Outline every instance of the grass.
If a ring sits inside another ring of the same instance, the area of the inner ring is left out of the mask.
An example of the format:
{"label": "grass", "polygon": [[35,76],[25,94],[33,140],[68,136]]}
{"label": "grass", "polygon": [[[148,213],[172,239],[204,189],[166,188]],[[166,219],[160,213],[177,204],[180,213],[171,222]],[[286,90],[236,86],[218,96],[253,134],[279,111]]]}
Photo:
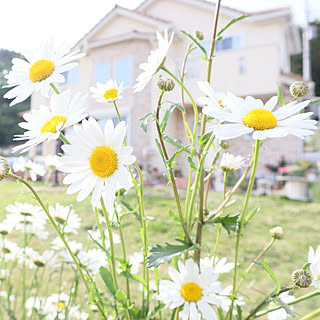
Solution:
{"label": "grass", "polygon": [[[260,211],[245,229],[241,241],[241,246],[239,266],[242,275],[250,263],[271,240],[269,230],[273,227],[279,225],[284,229],[285,235],[284,239],[277,241],[268,253],[260,262],[266,261],[278,278],[282,286],[290,285],[292,272],[306,264],[309,246],[316,248],[320,243],[320,227],[319,220],[320,188],[316,185],[314,189],[314,201],[308,203],[289,200],[277,197],[252,197],[249,203],[249,210],[259,207]],[[148,227],[149,247],[158,244],[163,244],[167,241],[173,243],[175,238],[182,235],[181,227],[168,214],[168,209],[175,210],[175,203],[171,190],[163,186],[145,189],[145,199],[146,215],[155,218],[148,221]],[[38,183],[36,188],[44,202],[49,201],[51,205],[57,202],[67,206],[72,203],[75,210],[82,218],[82,227],[78,236],[73,238],[79,240],[89,246],[90,241],[86,231],[96,225],[89,198],[80,203],[76,202],[74,195],[65,195],[65,186],[51,187]],[[266,272],[255,265],[253,270],[245,282],[240,293],[251,307],[257,304],[264,296],[275,288],[275,284]],[[24,186],[12,181],[2,181],[0,185],[0,221],[5,217],[5,206],[16,201],[36,203]],[[124,227],[128,254],[141,250],[140,227],[135,217],[132,215],[125,218]],[[219,257],[227,256],[228,261],[233,261],[235,237],[233,233],[229,235],[224,229],[218,252]],[[212,255],[215,243],[216,233],[216,226],[208,226],[204,233],[204,241],[203,256]],[[319,306],[320,298],[316,297],[308,302],[296,305],[295,310],[299,318]],[[221,200],[221,194],[210,192],[209,196],[208,209],[213,210]],[[233,214],[240,211],[243,195],[235,195],[236,203],[227,209],[226,213]],[[55,236],[52,229],[52,235],[47,242],[36,242],[34,248],[43,251],[48,248],[50,242]],[[223,287],[232,283],[232,274],[222,274]],[[312,288],[298,290],[295,296],[301,296],[314,290]],[[166,278],[167,264],[160,266],[159,274]],[[134,207],[135,195],[131,192],[127,197]],[[15,235],[16,240],[22,247],[22,236]],[[121,249],[119,244],[116,249],[117,254],[121,257]],[[134,295],[141,296],[135,289]],[[184,191],[180,189],[180,194],[184,196]],[[65,276],[71,279],[71,273]],[[53,283],[50,289],[54,289]]]}

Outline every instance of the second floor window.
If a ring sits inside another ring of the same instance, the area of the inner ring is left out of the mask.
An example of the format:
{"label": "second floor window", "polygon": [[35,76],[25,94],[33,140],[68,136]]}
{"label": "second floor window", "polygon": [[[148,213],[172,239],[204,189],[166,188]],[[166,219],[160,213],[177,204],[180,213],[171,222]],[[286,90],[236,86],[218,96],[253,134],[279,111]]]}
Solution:
{"label": "second floor window", "polygon": [[124,84],[124,88],[129,88],[131,85],[131,60],[130,58],[126,58],[124,59],[120,59],[115,61],[114,70],[114,77],[118,84],[120,84],[122,81]]}
{"label": "second floor window", "polygon": [[94,74],[94,82],[95,86],[98,82],[102,83],[106,83],[109,79],[110,81],[110,64],[108,63],[101,63],[103,64],[99,64],[95,65]]}
{"label": "second floor window", "polygon": [[[216,52],[235,49],[240,49],[244,47],[244,39],[243,34],[237,34],[239,35],[229,36],[225,37],[220,40],[216,42],[215,49]],[[202,44],[209,54],[210,48],[210,40],[206,40]]]}

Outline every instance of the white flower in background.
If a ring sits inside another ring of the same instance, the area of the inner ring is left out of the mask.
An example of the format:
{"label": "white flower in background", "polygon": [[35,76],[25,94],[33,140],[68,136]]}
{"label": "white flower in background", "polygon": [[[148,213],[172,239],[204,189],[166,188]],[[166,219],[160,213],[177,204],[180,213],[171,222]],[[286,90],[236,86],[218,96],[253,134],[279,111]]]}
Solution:
{"label": "white flower in background", "polygon": [[1,246],[2,250],[0,251],[0,255],[6,262],[11,261],[15,261],[21,254],[23,250],[22,248],[21,248],[15,243],[6,239],[3,239],[3,241],[1,241]]}
{"label": "white flower in background", "polygon": [[308,257],[308,262],[311,263],[310,268],[310,270],[314,280],[312,284],[315,287],[319,290],[320,290],[320,246],[318,246],[315,253],[314,249],[311,247],[309,248]]}
{"label": "white flower in background", "polygon": [[220,165],[221,170],[225,172],[231,173],[239,169],[244,166],[245,160],[242,156],[238,155],[236,156],[230,153],[224,153],[221,160]]}
{"label": "white flower in background", "polygon": [[227,123],[216,125],[212,127],[215,134],[218,139],[229,139],[238,137],[245,134],[252,134],[252,138],[256,140],[263,140],[267,138],[271,138],[284,137],[291,134],[300,138],[314,134],[314,130],[318,128],[315,125],[317,121],[309,119],[313,112],[300,113],[303,109],[307,107],[310,101],[306,101],[299,103],[296,100],[273,111],[278,101],[278,97],[273,97],[264,104],[261,100],[249,96],[244,99],[237,98],[234,103],[230,104],[228,110],[205,109],[204,113],[219,120]]}
{"label": "white flower in background", "polygon": [[152,79],[153,75],[157,73],[164,62],[166,58],[168,51],[173,39],[174,33],[171,34],[170,39],[168,39],[168,33],[166,29],[163,37],[160,33],[156,32],[157,40],[158,38],[158,48],[151,51],[148,57],[148,63],[143,63],[139,66],[143,71],[136,79],[137,83],[134,87],[134,93],[141,92],[150,80]]}
{"label": "white flower in background", "polygon": [[138,274],[140,267],[142,267],[143,261],[144,261],[144,257],[142,253],[140,252],[134,252],[134,254],[129,256],[129,262],[131,266],[131,273],[136,274]]}
{"label": "white flower in background", "polygon": [[50,168],[51,169],[55,169],[61,164],[60,157],[57,155],[49,155],[45,157],[45,163],[46,167]]}
{"label": "white flower in background", "polygon": [[2,157],[0,157],[0,181],[4,179],[7,175],[9,171],[9,167],[6,159]]}
{"label": "white flower in background", "polygon": [[16,135],[14,140],[29,140],[22,145],[17,146],[13,148],[13,152],[21,151],[21,153],[26,151],[35,146],[40,144],[45,141],[55,140],[59,138],[61,131],[66,128],[70,127],[79,122],[86,117],[84,110],[84,104],[87,98],[87,96],[80,97],[81,93],[79,92],[73,97],[71,97],[71,91],[68,90],[58,95],[53,94],[50,99],[50,107],[47,107],[41,104],[40,109],[31,111],[31,113],[26,113],[22,116],[26,122],[19,123],[19,126],[27,130],[23,135]]}
{"label": "white flower in background", "polygon": [[[269,313],[268,314],[268,320],[283,320],[287,319],[288,315],[285,309],[283,308],[276,310]],[[295,299],[296,298],[292,295],[289,295],[288,292],[285,292],[281,294],[280,293],[279,297],[284,303],[288,303],[294,301]],[[290,306],[290,309],[293,310],[293,308],[294,307]]]}
{"label": "white flower in background", "polygon": [[73,306],[69,308],[68,317],[69,320],[86,320],[90,317],[89,316],[87,313],[79,311],[80,307],[78,306]]}
{"label": "white flower in background", "polygon": [[78,259],[79,259],[82,266],[83,266],[94,274],[98,273],[101,266],[105,267],[107,264],[107,258],[106,253],[99,249],[91,249],[87,251],[89,252],[80,251],[78,255]]}
{"label": "white flower in background", "polygon": [[8,80],[8,84],[4,87],[16,87],[8,91],[4,96],[4,98],[11,99],[16,98],[9,104],[12,106],[23,101],[33,94],[40,91],[41,95],[47,96],[50,89],[50,84],[64,83],[65,79],[62,73],[70,70],[76,67],[79,64],[73,61],[84,56],[84,54],[77,51],[70,52],[69,48],[64,45],[57,46],[52,39],[48,40],[48,41],[41,43],[40,48],[34,52],[27,52],[22,54],[26,57],[26,60],[17,58],[12,59],[12,71],[4,77]]}
{"label": "white flower in background", "polygon": [[115,101],[122,98],[121,94],[123,91],[123,82],[121,82],[119,86],[115,80],[109,80],[104,84],[98,82],[95,87],[91,87],[90,89],[92,93],[92,97],[98,102],[104,103],[111,102]]}
{"label": "white flower in background", "polygon": [[81,217],[77,214],[75,213],[74,208],[73,210],[71,206],[64,206],[58,203],[57,203],[55,207],[54,207],[50,205],[49,208],[49,212],[50,214],[57,223],[61,225],[61,230],[62,228],[64,233],[69,233],[78,234],[78,229],[80,228],[81,224]]}
{"label": "white flower in background", "polygon": [[188,259],[184,265],[180,260],[178,263],[179,271],[169,266],[169,275],[173,281],[165,280],[161,280],[159,286],[159,294],[158,299],[169,305],[170,310],[183,305],[183,309],[180,313],[182,318],[187,320],[200,319],[200,312],[203,318],[209,320],[214,320],[218,319],[216,312],[213,309],[211,305],[219,306],[221,301],[213,296],[221,291],[219,284],[217,281],[218,276],[211,272],[204,271],[200,274],[198,266],[192,259]]}
{"label": "white flower in background", "polygon": [[27,172],[32,180],[32,181],[36,181],[37,180],[37,176],[44,176],[46,172],[45,173],[45,169],[42,165],[32,161],[33,160],[28,160],[26,161],[24,157],[21,156],[13,163],[12,168],[14,172]]}
{"label": "white flower in background", "polygon": [[[223,289],[219,294],[219,295],[214,296],[220,301],[220,306],[222,310],[227,311],[229,310],[231,303],[232,290],[232,286],[230,285]],[[234,306],[241,306],[245,305],[244,298],[240,296],[241,297],[237,297],[234,301]],[[233,312],[235,314],[237,313],[235,309]]]}
{"label": "white flower in background", "polygon": [[29,261],[29,268],[34,269],[32,268],[38,267],[42,267],[47,266],[51,268],[56,268],[60,267],[60,263],[58,262],[58,258],[57,254],[53,251],[51,250],[47,250],[42,254],[34,250],[26,253],[28,255]]}
{"label": "white flower in background", "polygon": [[[3,290],[1,291],[0,292],[0,297],[6,300],[8,299],[8,292]],[[9,301],[13,303],[15,300],[15,295],[11,294],[9,297]]]}
{"label": "white flower in background", "polygon": [[205,95],[205,96],[198,98],[197,101],[204,106],[203,112],[206,114],[212,109],[215,110],[219,110],[223,109],[225,110],[229,108],[229,106],[233,104],[235,100],[239,99],[230,92],[225,93],[223,92],[215,92],[209,83],[210,82],[204,81],[198,81],[197,84],[200,89]]}
{"label": "white flower in background", "polygon": [[25,232],[28,234],[33,234],[38,238],[45,241],[48,237],[49,233],[45,231],[45,227],[47,222],[47,218],[41,207],[32,205],[33,204],[16,202],[13,204],[11,204],[6,207],[6,211],[9,212],[3,222],[4,224],[12,226],[12,230],[16,230],[21,232]]}
{"label": "white flower in background", "polygon": [[[56,237],[51,243],[51,249],[57,252],[64,262],[71,263],[73,263],[73,260],[60,237]],[[68,244],[70,249],[74,255],[78,255],[81,250],[82,250],[83,246],[83,244],[79,242],[72,240],[71,241],[66,238],[65,238]]]}
{"label": "white flower in background", "polygon": [[234,267],[236,265],[232,262],[226,263],[227,259],[228,258],[224,257],[220,259],[217,256],[215,259],[215,264],[214,261],[214,257],[205,257],[201,259],[200,260],[200,267],[201,271],[202,271],[206,269],[210,269],[216,274],[227,273],[231,271]]}
{"label": "white flower in background", "polygon": [[[89,237],[91,240],[91,238],[100,243],[102,243],[101,233],[100,230],[94,230],[96,231],[90,230],[88,230]],[[110,248],[110,243],[108,229],[104,230],[104,244],[107,250],[108,249]],[[120,237],[117,233],[113,232],[113,243],[115,244],[119,244],[121,240],[120,241]]]}
{"label": "white flower in background", "polygon": [[66,155],[61,159],[62,164],[58,169],[69,174],[64,178],[63,182],[70,185],[67,190],[67,194],[72,194],[78,192],[77,200],[82,201],[93,191],[91,199],[92,206],[96,206],[102,198],[109,212],[113,212],[113,205],[115,198],[115,191],[121,187],[128,190],[132,184],[130,175],[126,166],[130,165],[135,161],[135,157],[131,154],[133,150],[131,146],[122,146],[126,132],[125,122],[120,122],[115,128],[111,120],[107,120],[103,134],[97,121],[90,117],[89,120],[83,120],[82,125],[74,126],[76,136],[69,136],[71,145],[67,145],[61,146]]}

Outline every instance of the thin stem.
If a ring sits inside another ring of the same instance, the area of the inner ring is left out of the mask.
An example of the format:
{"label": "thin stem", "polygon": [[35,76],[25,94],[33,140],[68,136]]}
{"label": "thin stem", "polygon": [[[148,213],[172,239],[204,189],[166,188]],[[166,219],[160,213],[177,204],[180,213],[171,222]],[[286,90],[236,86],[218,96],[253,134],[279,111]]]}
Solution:
{"label": "thin stem", "polygon": [[101,201],[102,211],[103,211],[107,226],[109,237],[110,247],[111,263],[111,267],[114,285],[116,290],[118,290],[119,287],[118,286],[116,270],[115,258],[114,245],[113,238],[112,227],[110,222],[108,213],[105,206],[104,200],[101,197]]}
{"label": "thin stem", "polygon": [[59,138],[66,144],[70,145],[71,144],[62,132],[60,132],[60,134]]}
{"label": "thin stem", "polygon": [[50,85],[55,92],[56,94],[60,94],[60,93],[56,86],[52,83],[50,83]]}
{"label": "thin stem", "polygon": [[300,319],[301,320],[310,320],[314,319],[318,316],[320,316],[320,308],[312,312]]}
{"label": "thin stem", "polygon": [[206,207],[207,203],[208,195],[210,184],[210,178],[215,164],[222,150],[221,146],[217,152],[216,152],[214,157],[212,161],[210,166],[209,175],[206,186],[204,200],[204,207]]}
{"label": "thin stem", "polygon": [[[221,236],[222,230],[222,224],[220,224],[219,227],[217,235],[217,237],[214,252],[213,264],[215,264],[216,259],[217,255],[218,248]],[[223,200],[225,200],[226,196],[226,191],[227,181],[228,173],[226,170],[224,173],[223,190]],[[224,215],[224,212],[225,208],[223,208],[222,211],[222,215]]]}
{"label": "thin stem", "polygon": [[[277,293],[272,293],[268,295],[254,308],[244,320],[248,320],[254,316],[257,312],[258,311],[267,303],[270,298],[274,298],[278,296],[282,293],[292,290],[294,286],[292,285],[287,287],[280,289],[282,290],[277,291]],[[232,317],[232,312],[231,315]]]}
{"label": "thin stem", "polygon": [[147,229],[145,213],[144,204],[144,189],[142,173],[138,165],[134,164],[139,176],[140,186],[140,198],[139,196],[140,202],[141,216],[143,232],[143,254],[144,256],[143,265],[145,273],[146,290],[147,294],[146,301],[147,302],[146,307],[146,313],[148,313],[149,309],[150,302],[149,277],[149,271],[147,267],[148,246],[147,245]]}
{"label": "thin stem", "polygon": [[256,142],[254,152],[254,159],[252,171],[244,201],[243,207],[240,216],[239,226],[237,232],[235,251],[235,257],[234,262],[235,264],[233,276],[233,284],[232,297],[232,301],[230,309],[230,320],[232,319],[232,314],[234,303],[236,290],[236,286],[238,266],[239,249],[240,241],[241,236],[244,223],[245,214],[246,212],[249,200],[253,186],[258,162],[259,152],[262,142],[258,140],[256,140]]}
{"label": "thin stem", "polygon": [[[305,295],[298,298],[293,301],[286,303],[289,305],[293,305],[298,303],[309,299],[316,296],[320,295],[320,291],[317,290]],[[266,310],[256,314],[255,317],[256,318],[260,317],[273,311],[274,311],[278,310],[282,308],[282,306],[278,306],[271,309],[267,310]]]}
{"label": "thin stem", "polygon": [[25,261],[26,255],[27,237],[26,227],[27,223],[26,216],[24,216],[24,246],[23,251],[24,257],[22,265],[22,284],[23,288],[22,297],[22,320],[24,320],[26,316],[26,309],[25,305],[26,299],[26,259]]}
{"label": "thin stem", "polygon": [[[240,288],[242,285],[247,276],[255,264],[253,261],[247,269],[244,275],[240,281],[236,289],[235,294],[236,296]],[[272,238],[272,239],[268,245],[262,250],[254,260],[257,261],[271,248],[275,241],[275,238]]]}
{"label": "thin stem", "polygon": [[118,118],[119,122],[121,122],[121,118],[120,113],[117,106],[116,101],[112,101],[113,104]]}
{"label": "thin stem", "polygon": [[181,207],[180,199],[177,188],[173,171],[169,164],[169,158],[163,139],[161,131],[159,121],[160,123],[159,115],[160,113],[161,101],[164,94],[164,90],[160,94],[157,107],[156,114],[156,126],[160,143],[166,163],[165,164],[168,172],[170,176],[171,184],[173,189],[174,195],[176,202],[178,213],[180,220],[180,222],[187,240],[190,245],[192,244],[192,241],[187,229],[184,219]]}

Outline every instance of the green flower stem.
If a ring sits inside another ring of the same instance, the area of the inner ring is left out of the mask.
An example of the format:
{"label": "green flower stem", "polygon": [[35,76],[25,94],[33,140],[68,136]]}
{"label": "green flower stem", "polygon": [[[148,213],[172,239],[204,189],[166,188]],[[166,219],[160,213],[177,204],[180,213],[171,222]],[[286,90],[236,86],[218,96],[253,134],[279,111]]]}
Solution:
{"label": "green flower stem", "polygon": [[[253,261],[247,269],[244,275],[240,281],[237,287],[235,292],[235,296],[236,296],[242,285],[247,276],[255,264]],[[262,250],[254,260],[254,261],[258,261],[273,245],[276,239],[273,237],[269,244]]]}
{"label": "green flower stem", "polygon": [[[140,186],[139,191],[140,189],[139,202],[139,203],[141,215],[142,231],[143,235],[143,254],[144,258],[143,261],[144,275],[144,279],[146,283],[146,290],[147,294],[146,301],[146,313],[148,313],[150,304],[149,275],[149,270],[147,267],[148,246],[147,243],[147,229],[145,213],[144,204],[144,190],[143,179],[141,170],[137,164],[134,164],[139,176]],[[144,301],[143,304],[144,306]],[[144,314],[143,312],[142,315]]]}
{"label": "green flower stem", "polygon": [[119,122],[121,122],[121,118],[117,105],[115,101],[112,101],[113,104],[118,118]]}
{"label": "green flower stem", "polygon": [[232,314],[234,303],[235,298],[237,277],[238,265],[239,250],[240,240],[243,228],[245,216],[249,200],[253,186],[258,162],[259,152],[260,148],[262,144],[262,141],[258,140],[256,140],[256,142],[254,150],[254,158],[252,171],[244,201],[242,210],[240,216],[239,227],[237,231],[236,243],[235,250],[235,257],[234,261],[235,265],[234,270],[233,279],[232,302],[230,308],[230,320],[232,320]]}
{"label": "green flower stem", "polygon": [[237,190],[248,174],[253,164],[253,160],[255,160],[252,158],[246,170],[245,171],[234,186],[233,188],[228,194],[223,202],[218,206],[216,210],[207,217],[208,218],[204,220],[204,223],[206,223],[213,218],[225,207],[232,197]]}
{"label": "green flower stem", "polygon": [[[33,187],[26,181],[20,177],[10,173],[7,176],[12,178],[24,184],[32,193],[46,214],[50,222],[64,244],[66,248],[77,268],[87,290],[87,291],[89,295],[91,291],[89,286],[84,276],[78,261],[74,254],[73,253],[64,237],[60,231],[54,220],[51,216],[48,210],[42,201]],[[101,308],[97,302],[97,308],[98,306],[100,312],[106,320],[108,320],[107,319],[104,312]]]}
{"label": "green flower stem", "polygon": [[[218,229],[216,242],[214,251],[213,260],[213,265],[215,265],[216,258],[217,256],[218,247],[220,242],[222,230],[222,225],[221,223]],[[225,171],[224,174],[223,192],[223,200],[225,200],[226,196],[226,189],[228,173],[229,172]],[[223,208],[222,211],[222,215],[224,215],[224,212],[225,208]]]}
{"label": "green flower stem", "polygon": [[59,138],[66,144],[70,145],[71,144],[68,140],[61,131],[60,134]]}
{"label": "green flower stem", "polygon": [[117,280],[116,267],[115,258],[114,245],[113,238],[112,227],[110,222],[108,213],[106,209],[105,204],[102,198],[101,197],[100,203],[101,201],[102,211],[103,211],[107,226],[109,237],[110,247],[111,263],[111,267],[114,285],[116,290],[120,289],[119,288]]}
{"label": "green flower stem", "polygon": [[[317,290],[302,296],[298,298],[293,301],[286,303],[289,305],[293,305],[309,299],[314,297],[320,295],[320,291]],[[282,306],[278,306],[271,309],[260,312],[256,314],[255,313],[255,318],[257,318],[267,314],[270,312],[278,310],[282,308]]]}
{"label": "green flower stem", "polygon": [[[117,210],[115,210],[117,220],[119,228],[120,239],[122,248],[123,258],[126,262],[127,259],[126,252],[125,242],[122,228],[121,221],[118,214]],[[126,277],[126,287],[127,299],[130,300],[130,290],[129,279],[130,278]]]}
{"label": "green flower stem", "polygon": [[46,180],[45,181],[45,185],[49,185],[48,184],[50,180],[51,175],[52,175],[53,170],[54,169],[50,168],[49,169]]}
{"label": "green flower stem", "polygon": [[[214,133],[211,133],[211,135],[208,141],[205,146],[200,158],[199,165],[196,176],[194,184],[194,188],[191,197],[191,199],[189,207],[189,217],[192,213],[194,202],[197,191],[197,186],[199,185],[199,181],[202,176],[203,171],[202,171],[205,159],[209,149],[215,137]],[[194,255],[194,259],[199,265],[200,261],[201,249],[202,235],[204,224],[204,213],[202,207],[199,211],[198,219],[197,223],[196,242],[199,246],[199,248],[195,250]],[[201,197],[203,197],[203,194],[201,194]]]}
{"label": "green flower stem", "polygon": [[50,83],[50,85],[55,92],[56,94],[60,94],[60,93],[56,86],[52,83]]}
{"label": "green flower stem", "polygon": [[[22,285],[23,289],[22,294],[22,318],[20,319],[24,320],[26,317],[26,310],[25,306],[26,298],[26,289],[27,291],[26,284],[26,264],[25,259],[23,259],[22,268]],[[23,251],[24,257],[26,254],[27,240],[26,223],[27,225],[26,216],[24,216],[24,217],[24,244]],[[9,293],[8,294],[9,296]]]}
{"label": "green flower stem", "polygon": [[316,310],[307,315],[300,319],[301,320],[310,320],[314,319],[318,316],[320,316],[320,308]]}
{"label": "green flower stem", "polygon": [[190,245],[192,244],[192,241],[186,226],[183,215],[181,206],[180,199],[177,188],[173,171],[169,164],[169,158],[163,139],[161,131],[159,121],[160,123],[159,115],[160,113],[161,101],[165,91],[161,91],[158,102],[156,113],[156,126],[159,139],[164,158],[166,162],[165,165],[170,177],[171,183],[175,198],[179,217],[180,218],[180,222],[187,240]]}
{"label": "green flower stem", "polygon": [[214,157],[212,161],[210,166],[209,175],[206,186],[204,200],[204,207],[206,207],[208,196],[209,189],[210,185],[210,181],[211,175],[214,170],[214,165],[216,162],[222,150],[222,148],[221,146],[217,152],[216,152]]}

